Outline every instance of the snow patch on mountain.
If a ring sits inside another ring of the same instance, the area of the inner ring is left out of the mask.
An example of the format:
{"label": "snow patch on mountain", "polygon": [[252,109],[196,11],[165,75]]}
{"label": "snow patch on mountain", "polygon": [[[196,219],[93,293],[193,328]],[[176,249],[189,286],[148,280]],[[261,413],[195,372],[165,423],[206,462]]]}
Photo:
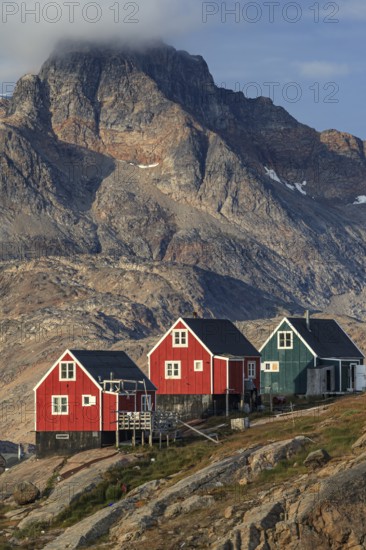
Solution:
{"label": "snow patch on mountain", "polygon": [[137,166],[142,169],[146,169],[153,168],[157,167],[159,164],[160,163],[155,163],[153,164],[146,165],[140,164],[137,165]]}
{"label": "snow patch on mountain", "polygon": [[366,204],[366,195],[361,195],[355,198],[357,199],[352,203],[355,205],[362,204]]}
{"label": "snow patch on mountain", "polygon": [[297,182],[293,184],[286,182],[287,181],[282,182],[276,173],[275,170],[267,168],[268,167],[264,166],[265,171],[267,176],[273,180],[279,183],[284,183],[284,185],[288,188],[293,191],[297,190],[298,191],[303,195],[307,195],[306,191],[304,189],[308,182],[304,180],[302,183]]}
{"label": "snow patch on mountain", "polygon": [[294,183],[295,188],[302,194],[305,195],[307,195],[306,191],[302,188],[306,186],[307,182],[305,180],[301,183]]}
{"label": "snow patch on mountain", "polygon": [[266,175],[273,180],[278,182],[281,183],[282,183],[281,181],[274,170],[273,169],[269,169],[265,166],[264,165],[265,172],[266,170]]}

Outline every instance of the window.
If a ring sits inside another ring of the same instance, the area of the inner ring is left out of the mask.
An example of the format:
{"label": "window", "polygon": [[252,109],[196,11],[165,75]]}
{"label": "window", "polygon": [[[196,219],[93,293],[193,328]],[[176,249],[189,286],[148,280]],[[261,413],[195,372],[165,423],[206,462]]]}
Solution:
{"label": "window", "polygon": [[52,414],[55,415],[67,415],[68,413],[68,396],[52,396]]}
{"label": "window", "polygon": [[273,372],[278,372],[279,370],[279,362],[275,362],[271,361],[273,362],[266,362],[262,363],[261,368],[262,371]]}
{"label": "window", "polygon": [[146,395],[146,394],[141,396],[141,410],[146,412],[152,410],[152,406],[151,395]]}
{"label": "window", "polygon": [[203,371],[203,360],[195,360],[194,363],[194,371],[199,372],[199,371]]}
{"label": "window", "polygon": [[85,406],[91,406],[96,404],[96,396],[88,395],[83,395],[82,398],[82,405]]}
{"label": "window", "polygon": [[75,363],[73,362],[61,362],[60,365],[60,380],[74,380],[76,379],[75,372]]}
{"label": "window", "polygon": [[252,361],[254,362],[248,362],[248,378],[255,378],[256,376],[256,362]]}
{"label": "window", "polygon": [[181,362],[179,361],[169,361],[165,362],[165,378],[167,379],[171,378],[175,378],[179,379],[181,376]]}
{"label": "window", "polygon": [[188,331],[185,329],[181,330],[173,330],[173,347],[187,347],[188,345]]}
{"label": "window", "polygon": [[293,333],[290,331],[279,331],[278,334],[278,349],[292,349],[293,347]]}

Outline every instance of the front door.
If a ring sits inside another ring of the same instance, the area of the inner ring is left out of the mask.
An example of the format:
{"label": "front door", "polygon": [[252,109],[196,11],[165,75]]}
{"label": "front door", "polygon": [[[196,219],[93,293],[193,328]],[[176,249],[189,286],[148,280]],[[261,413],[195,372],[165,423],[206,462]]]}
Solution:
{"label": "front door", "polygon": [[328,369],[326,371],[326,391],[329,392],[331,391],[331,371],[332,370]]}
{"label": "front door", "polygon": [[356,364],[352,363],[349,365],[348,384],[348,391],[354,391],[355,389],[355,374]]}
{"label": "front door", "polygon": [[141,411],[142,411],[146,412],[151,411],[152,407],[151,400],[151,395],[150,395],[145,394],[141,396]]}

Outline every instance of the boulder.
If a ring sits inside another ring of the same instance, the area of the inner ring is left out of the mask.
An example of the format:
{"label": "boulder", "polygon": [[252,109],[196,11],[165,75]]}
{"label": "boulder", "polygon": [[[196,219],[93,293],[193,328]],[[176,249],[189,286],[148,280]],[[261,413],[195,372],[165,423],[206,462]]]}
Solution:
{"label": "boulder", "polygon": [[40,495],[40,490],[32,482],[26,481],[20,482],[22,483],[17,484],[13,493],[13,497],[17,504],[22,505],[33,503]]}
{"label": "boulder", "polygon": [[314,470],[323,466],[329,461],[331,457],[330,456],[325,449],[319,449],[318,450],[311,452],[306,458],[304,462],[304,465],[310,469]]}

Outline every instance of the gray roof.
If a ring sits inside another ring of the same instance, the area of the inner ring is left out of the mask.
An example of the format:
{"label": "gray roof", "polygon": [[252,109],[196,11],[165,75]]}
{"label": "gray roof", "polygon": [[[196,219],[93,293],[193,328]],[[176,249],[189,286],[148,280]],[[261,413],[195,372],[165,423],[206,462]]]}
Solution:
{"label": "gray roof", "polygon": [[70,350],[73,355],[95,380],[99,385],[99,377],[103,380],[110,379],[112,372],[114,379],[136,380],[140,381],[145,380],[146,390],[156,390],[156,388],[149,379],[124,351],[119,351]]}
{"label": "gray roof", "polygon": [[261,356],[258,351],[230,320],[222,319],[211,319],[189,318],[182,319],[193,332],[206,346],[214,355],[238,357],[249,356]]}
{"label": "gray roof", "polygon": [[306,319],[302,317],[288,317],[289,321],[318,357],[325,358],[362,358],[363,356],[356,346],[335,320],[329,319],[310,318],[310,332],[307,328],[306,323]]}

